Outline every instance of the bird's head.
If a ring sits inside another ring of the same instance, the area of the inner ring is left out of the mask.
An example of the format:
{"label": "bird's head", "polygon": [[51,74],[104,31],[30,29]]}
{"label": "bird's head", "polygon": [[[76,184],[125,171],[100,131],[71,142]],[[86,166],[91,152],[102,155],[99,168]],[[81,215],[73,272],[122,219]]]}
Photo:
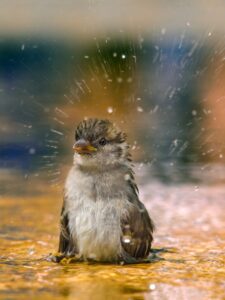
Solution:
{"label": "bird's head", "polygon": [[130,160],[129,155],[128,146],[126,142],[126,135],[117,128],[113,123],[108,120],[96,119],[88,119],[82,121],[77,127],[75,133],[75,143],[73,147],[74,151],[74,163],[82,167],[91,168],[108,168],[113,167],[119,164],[126,164]]}

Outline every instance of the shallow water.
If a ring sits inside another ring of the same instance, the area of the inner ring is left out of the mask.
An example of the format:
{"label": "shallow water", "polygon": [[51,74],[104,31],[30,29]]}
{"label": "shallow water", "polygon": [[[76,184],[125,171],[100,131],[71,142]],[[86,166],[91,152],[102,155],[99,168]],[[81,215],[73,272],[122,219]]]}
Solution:
{"label": "shallow water", "polygon": [[208,186],[204,184],[197,186],[193,184],[166,185],[153,180],[151,183],[143,183],[140,187],[140,195],[155,221],[157,227],[153,246],[155,254],[155,260],[150,264],[144,264],[124,266],[112,265],[88,264],[82,263],[70,265],[55,264],[44,260],[45,255],[57,249],[58,225],[61,202],[61,188],[51,189],[45,184],[37,188],[40,192],[33,196],[31,184],[31,196],[2,196],[0,202],[1,217],[0,222],[0,299],[127,299],[225,299],[225,255],[224,251],[225,243],[225,185],[214,185]]}

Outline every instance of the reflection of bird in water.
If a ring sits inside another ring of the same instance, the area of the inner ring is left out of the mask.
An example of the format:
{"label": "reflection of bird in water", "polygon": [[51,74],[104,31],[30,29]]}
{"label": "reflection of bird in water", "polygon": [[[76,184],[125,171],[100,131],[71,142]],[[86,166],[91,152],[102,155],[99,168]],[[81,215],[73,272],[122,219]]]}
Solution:
{"label": "reflection of bird in water", "polygon": [[138,197],[138,189],[135,183],[131,163],[130,156],[125,134],[121,132],[108,120],[89,119],[81,122],[78,126],[75,133],[74,156],[74,163],[66,180],[64,200],[61,215],[61,228],[59,244],[59,251],[62,255],[57,259],[74,256],[81,260],[108,262],[123,262],[128,263],[137,262],[149,256],[152,240],[153,224],[144,205],[140,201]]}

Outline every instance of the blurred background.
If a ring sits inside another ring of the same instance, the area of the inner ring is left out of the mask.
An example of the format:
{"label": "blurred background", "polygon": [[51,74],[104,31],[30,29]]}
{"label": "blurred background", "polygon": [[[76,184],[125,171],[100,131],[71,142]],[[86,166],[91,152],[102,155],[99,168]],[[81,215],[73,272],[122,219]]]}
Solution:
{"label": "blurred background", "polygon": [[[225,299],[225,258],[224,254],[225,242],[225,68],[225,1],[184,0],[0,0],[0,299],[34,299],[125,300],[150,299],[187,300]],[[156,225],[152,254],[152,263],[132,266],[75,264],[62,265],[50,263],[44,259],[50,252],[55,253],[58,245],[59,223],[64,181],[72,162],[75,126],[86,117],[109,118],[128,134],[140,196]]]}
{"label": "blurred background", "polygon": [[[24,191],[29,185],[21,185],[21,181],[30,184],[38,178],[52,185],[62,184],[65,173],[72,162],[72,149],[75,125],[85,117],[98,117],[109,118],[117,123],[128,134],[134,160],[148,167],[150,177],[159,179],[167,183],[189,181],[225,182],[224,168],[225,154],[225,36],[224,18],[225,6],[224,1],[216,0],[212,2],[200,1],[177,1],[91,0],[62,1],[58,0],[18,0],[4,1],[0,1],[0,179],[1,183],[0,192],[5,193]],[[16,183],[20,183],[16,190],[12,188]]]}

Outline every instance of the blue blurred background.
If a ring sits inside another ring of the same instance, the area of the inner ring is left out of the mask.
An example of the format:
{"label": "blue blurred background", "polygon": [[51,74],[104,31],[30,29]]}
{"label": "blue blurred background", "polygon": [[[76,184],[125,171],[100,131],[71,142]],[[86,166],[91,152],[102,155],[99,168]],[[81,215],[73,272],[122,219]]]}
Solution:
{"label": "blue blurred background", "polygon": [[[224,24],[225,4],[222,0],[209,3],[202,1],[109,1],[105,0],[75,1],[39,1],[13,0],[0,2],[0,167],[1,191],[11,190],[7,186],[20,179],[28,181],[34,177],[43,178],[52,183],[60,183],[72,160],[72,149],[74,130],[77,123],[85,117],[100,117],[109,118],[117,122],[119,126],[127,132],[135,161],[150,165],[152,175],[166,182],[175,181],[201,180],[210,171],[215,180],[224,181],[225,143],[225,33]],[[190,166],[198,170],[196,176],[189,170]]]}

